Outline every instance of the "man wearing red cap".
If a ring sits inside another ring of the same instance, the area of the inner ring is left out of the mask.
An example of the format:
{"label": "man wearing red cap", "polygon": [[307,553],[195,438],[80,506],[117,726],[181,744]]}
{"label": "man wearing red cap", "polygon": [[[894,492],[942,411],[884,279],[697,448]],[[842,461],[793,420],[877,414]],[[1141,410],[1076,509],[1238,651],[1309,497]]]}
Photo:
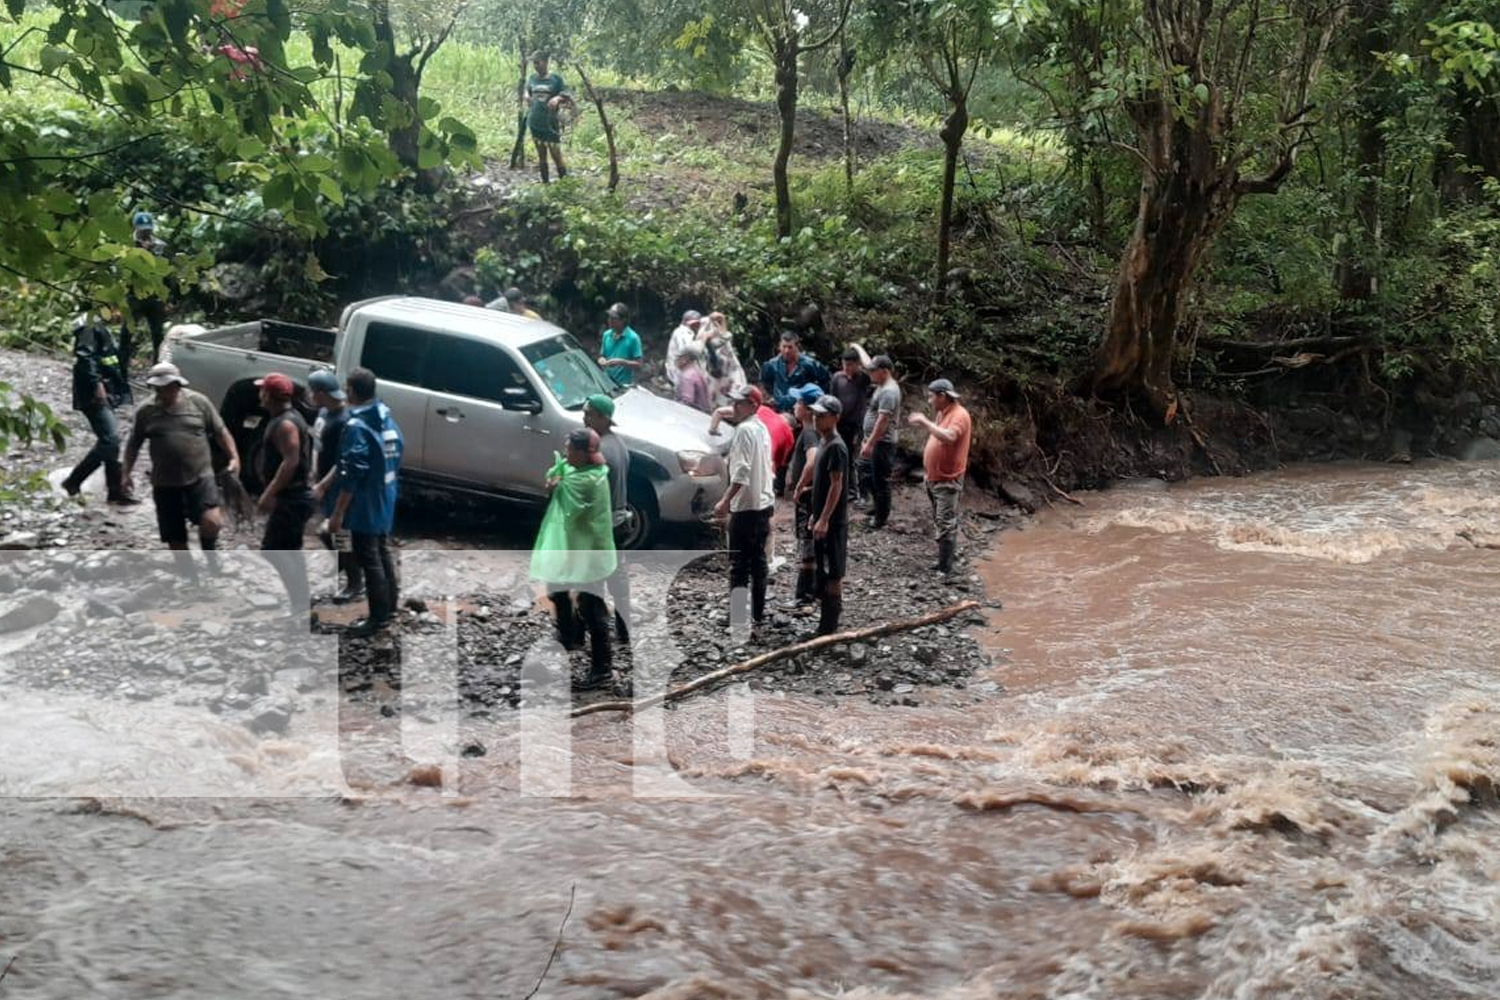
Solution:
{"label": "man wearing red cap", "polygon": [[766,550],[775,500],[770,437],[765,425],[756,417],[763,401],[761,390],[754,386],[741,386],[730,393],[731,413],[727,420],[735,427],[728,456],[730,487],[714,509],[718,519],[728,518],[728,542],[730,550],[730,618],[732,628],[745,622],[746,589],[749,584],[749,617],[757,628],[763,623],[768,569]]}
{"label": "man wearing red cap", "polygon": [[[296,386],[288,376],[273,372],[256,381],[261,406],[270,414],[263,427],[263,435],[257,458],[257,473],[264,485],[256,508],[268,518],[260,546],[263,551],[290,552],[302,550],[305,526],[314,509],[315,503],[310,484],[312,464],[312,436],[304,419],[292,404]],[[281,576],[291,601],[293,615],[299,615],[308,605],[308,585],[305,565],[298,556],[267,557]]]}

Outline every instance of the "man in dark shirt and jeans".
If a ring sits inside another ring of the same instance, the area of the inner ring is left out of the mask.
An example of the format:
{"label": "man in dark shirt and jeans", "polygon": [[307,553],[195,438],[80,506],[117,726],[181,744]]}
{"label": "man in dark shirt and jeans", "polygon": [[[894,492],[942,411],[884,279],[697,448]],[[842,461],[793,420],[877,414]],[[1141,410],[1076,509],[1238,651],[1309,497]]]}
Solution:
{"label": "man in dark shirt and jeans", "polygon": [[[312,490],[316,501],[321,502],[325,520],[333,513],[335,494],[331,492],[336,482],[342,432],[349,421],[349,409],[337,375],[328,369],[309,374],[308,385],[314,403],[320,407],[313,429],[315,484]],[[364,598],[364,582],[363,571],[353,556],[352,547],[333,538],[325,525],[318,535],[324,546],[337,552],[338,568],[346,577],[347,586],[333,596],[333,604],[343,604]]]}
{"label": "man in dark shirt and jeans", "polygon": [[[837,426],[837,432],[852,456],[857,453],[862,425],[871,387],[871,379],[864,366],[870,361],[858,344],[853,344],[843,352],[841,370],[832,375],[830,393],[839,399],[842,410]],[[859,489],[858,476],[850,475],[848,489],[852,502],[856,497]]]}
{"label": "man in dark shirt and jeans", "polygon": [[814,541],[815,573],[814,585],[820,599],[820,616],[817,635],[829,635],[837,630],[842,610],[842,586],[847,560],[847,518],[848,498],[845,484],[848,476],[849,451],[835,430],[843,409],[837,397],[826,395],[811,407],[820,441],[814,467],[812,494],[812,533]]}
{"label": "man in dark shirt and jeans", "polygon": [[799,566],[794,595],[781,605],[785,610],[794,610],[811,603],[817,595],[814,587],[815,560],[811,530],[812,517],[811,492],[815,455],[820,443],[811,406],[824,395],[815,384],[808,383],[795,391],[796,402],[793,414],[800,428],[788,468],[788,474],[794,506],[795,537]]}

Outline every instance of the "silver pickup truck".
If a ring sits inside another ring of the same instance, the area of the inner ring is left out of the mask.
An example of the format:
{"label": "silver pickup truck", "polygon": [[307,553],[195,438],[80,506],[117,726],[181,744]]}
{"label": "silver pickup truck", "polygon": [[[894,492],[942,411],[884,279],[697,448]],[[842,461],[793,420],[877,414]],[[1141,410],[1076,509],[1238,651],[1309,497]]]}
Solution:
{"label": "silver pickup truck", "polygon": [[344,375],[361,365],[377,375],[379,396],[392,410],[406,437],[402,477],[415,485],[542,506],[547,501],[545,475],[570,430],[581,425],[584,397],[602,392],[616,399],[616,429],[631,450],[628,500],[635,518],[626,546],[646,546],[663,523],[700,521],[726,489],[727,434],[709,435],[707,415],[639,388],[621,389],[569,333],[550,323],[465,305],[414,297],[385,297],[348,306],[336,331],[266,320],[210,330],[192,329],[169,336],[168,355],[195,388],[217,402],[245,457],[253,455],[263,417],[253,380],[271,371],[282,371],[298,382],[297,404],[307,416],[313,412],[304,387],[307,374],[326,366]]}

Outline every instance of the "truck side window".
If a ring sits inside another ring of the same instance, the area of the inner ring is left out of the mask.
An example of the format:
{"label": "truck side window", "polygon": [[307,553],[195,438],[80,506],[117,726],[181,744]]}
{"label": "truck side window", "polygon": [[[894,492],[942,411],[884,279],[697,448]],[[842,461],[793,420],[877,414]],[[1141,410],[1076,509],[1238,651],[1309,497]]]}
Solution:
{"label": "truck side window", "polygon": [[504,388],[522,388],[534,397],[535,392],[529,381],[509,354],[497,347],[477,341],[435,334],[422,383],[428,390],[495,402],[502,402]]}
{"label": "truck side window", "polygon": [[429,345],[432,335],[426,331],[382,322],[372,322],[366,328],[364,341],[361,352],[360,364],[374,372],[378,381],[388,381],[410,385],[422,385],[423,362],[429,351]]}

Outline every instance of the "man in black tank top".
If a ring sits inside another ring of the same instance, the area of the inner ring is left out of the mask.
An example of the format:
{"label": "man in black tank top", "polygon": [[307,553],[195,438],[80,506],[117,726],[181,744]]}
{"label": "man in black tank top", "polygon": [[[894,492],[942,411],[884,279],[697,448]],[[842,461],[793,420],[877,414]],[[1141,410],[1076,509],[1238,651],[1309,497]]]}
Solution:
{"label": "man in black tank top", "polygon": [[[292,404],[295,387],[288,376],[272,372],[256,382],[262,407],[271,415],[264,426],[257,471],[265,485],[257,509],[268,517],[260,547],[264,551],[294,551],[302,549],[305,527],[314,510],[315,502],[309,483],[312,467],[312,437],[306,422]],[[282,578],[292,604],[293,619],[305,619],[310,601],[306,567],[300,556],[268,557]]]}

